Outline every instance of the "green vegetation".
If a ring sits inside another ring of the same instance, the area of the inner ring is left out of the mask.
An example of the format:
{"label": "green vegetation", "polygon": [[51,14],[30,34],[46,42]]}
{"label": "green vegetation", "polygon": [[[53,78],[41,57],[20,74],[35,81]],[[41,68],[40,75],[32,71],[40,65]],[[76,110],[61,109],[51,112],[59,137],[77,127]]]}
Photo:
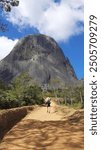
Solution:
{"label": "green vegetation", "polygon": [[61,102],[59,102],[63,105],[68,105],[75,108],[84,108],[84,88],[82,84],[81,86],[67,87],[69,88],[60,89],[56,89],[44,91],[43,94],[45,97],[50,97],[61,98],[64,100]]}
{"label": "green vegetation", "polygon": [[49,97],[62,98],[62,100],[60,103],[60,104],[65,105],[69,105],[70,107],[79,108],[83,108],[84,106],[84,89],[83,85],[79,86],[70,87],[66,87],[63,89],[54,89],[56,88],[50,89],[46,89],[45,91],[43,90],[34,83],[30,76],[26,73],[23,73],[17,77],[16,78],[9,86],[5,86],[3,82],[0,82],[0,109],[5,109],[17,107],[24,106],[33,105],[38,104],[39,105],[43,104],[44,100],[43,97]]}
{"label": "green vegetation", "polygon": [[8,87],[5,87],[3,83],[1,81],[0,84],[0,109],[5,109],[17,107],[31,105],[38,104],[42,104],[44,100],[43,101],[42,92],[41,88],[34,84],[35,85],[31,85],[31,83],[30,85],[31,79],[27,73],[23,73],[17,77]]}

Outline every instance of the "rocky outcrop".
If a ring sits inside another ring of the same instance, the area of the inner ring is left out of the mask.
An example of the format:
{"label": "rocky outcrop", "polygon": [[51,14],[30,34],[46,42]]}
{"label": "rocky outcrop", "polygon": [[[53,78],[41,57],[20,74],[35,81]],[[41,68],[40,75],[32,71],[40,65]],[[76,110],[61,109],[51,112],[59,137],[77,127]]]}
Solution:
{"label": "rocky outcrop", "polygon": [[28,36],[21,39],[20,39],[11,52],[11,53],[0,62],[0,80],[2,80],[6,82],[10,82],[11,81],[17,76],[23,72],[27,72],[37,84],[41,86],[49,84],[52,86],[60,87],[62,86],[75,84],[77,82],[77,78],[73,69],[73,68],[70,63],[68,58],[65,58],[63,52],[54,39],[45,35],[39,35],[29,35]]}

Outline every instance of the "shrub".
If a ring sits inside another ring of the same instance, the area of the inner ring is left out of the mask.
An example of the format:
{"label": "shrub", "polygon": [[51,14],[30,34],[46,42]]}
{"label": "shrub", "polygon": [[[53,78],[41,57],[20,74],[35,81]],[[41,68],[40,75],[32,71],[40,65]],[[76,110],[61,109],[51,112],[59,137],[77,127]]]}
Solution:
{"label": "shrub", "polygon": [[3,89],[0,89],[0,108],[3,108],[4,109],[18,107],[27,105],[42,104],[44,101],[42,96],[42,92],[41,88],[36,85],[33,85],[33,86],[28,83],[32,80],[31,79],[28,75],[29,74],[23,73],[15,79],[10,86],[10,88],[4,91],[6,92],[3,92]]}

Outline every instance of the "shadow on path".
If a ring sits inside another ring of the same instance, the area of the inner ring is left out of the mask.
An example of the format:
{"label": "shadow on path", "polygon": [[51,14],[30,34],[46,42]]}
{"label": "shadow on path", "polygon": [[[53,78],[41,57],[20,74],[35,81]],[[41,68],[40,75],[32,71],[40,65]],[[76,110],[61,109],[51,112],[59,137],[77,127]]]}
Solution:
{"label": "shadow on path", "polygon": [[29,120],[23,120],[14,127],[5,137],[0,145],[0,150],[62,150],[60,149],[67,150],[83,150],[84,148],[83,146],[84,144],[83,138],[84,140],[83,133],[83,121],[76,123],[75,124],[69,121],[38,121],[31,119],[27,119]]}

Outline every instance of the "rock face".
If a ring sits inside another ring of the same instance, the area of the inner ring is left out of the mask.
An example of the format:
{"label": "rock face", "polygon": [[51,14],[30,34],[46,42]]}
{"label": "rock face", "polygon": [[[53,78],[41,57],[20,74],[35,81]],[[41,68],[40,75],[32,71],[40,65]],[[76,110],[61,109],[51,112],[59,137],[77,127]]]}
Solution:
{"label": "rock face", "polygon": [[28,35],[28,36],[21,39],[18,42],[8,56],[3,59],[4,60],[0,61],[0,80],[4,80],[3,81],[8,83],[14,79],[17,76],[24,72],[27,72],[38,85],[43,86],[50,83],[51,85],[59,87],[62,86],[74,84],[77,82],[77,78],[73,69],[67,57],[66,59],[61,49],[55,41],[55,40],[48,36],[39,34],[40,35]]}

